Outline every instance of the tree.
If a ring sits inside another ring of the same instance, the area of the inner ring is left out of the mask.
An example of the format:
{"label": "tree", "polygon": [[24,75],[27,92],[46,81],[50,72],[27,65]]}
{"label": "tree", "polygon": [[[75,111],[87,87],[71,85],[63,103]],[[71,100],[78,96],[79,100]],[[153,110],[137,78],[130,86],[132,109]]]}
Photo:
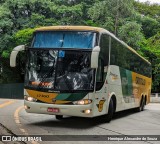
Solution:
{"label": "tree", "polygon": [[130,18],[134,16],[134,11],[133,2],[135,1],[131,0],[116,0],[118,1],[112,0],[107,0],[103,1],[100,1],[96,3],[89,9],[88,13],[91,19],[97,23],[101,26],[109,30],[110,31],[114,32],[115,35],[117,35],[118,27],[125,23],[126,20],[130,17]]}
{"label": "tree", "polygon": [[149,38],[153,36],[157,33],[158,30],[160,30],[160,23],[155,19],[145,16],[143,17],[142,18],[142,22],[141,20],[142,24],[142,31],[147,39],[148,38]]}
{"label": "tree", "polygon": [[33,34],[33,33],[35,30],[36,29],[26,28],[28,29],[24,29],[19,31],[13,35],[13,39],[14,43],[15,46],[24,44],[25,45],[30,46],[32,40]]}
{"label": "tree", "polygon": [[152,91],[155,92],[160,92],[160,88],[159,90],[160,84],[160,32],[157,33],[157,34],[150,38],[146,40],[144,40],[141,44],[140,42],[141,49],[139,50],[141,54],[151,62],[152,66],[152,81],[153,79],[152,84],[153,82],[152,87]]}
{"label": "tree", "polygon": [[157,20],[160,16],[160,12],[159,14],[160,9],[160,5],[155,4],[151,4],[148,2],[144,3],[140,3],[135,1],[134,4],[134,6],[137,12],[138,12],[144,16],[148,16],[152,18]]}
{"label": "tree", "polygon": [[137,13],[136,12],[135,20],[138,24],[142,25],[142,27],[141,31],[144,35],[147,40],[148,38],[154,36],[157,32],[158,31],[160,30],[160,24],[157,20],[152,18],[149,16],[145,16],[141,14]]}
{"label": "tree", "polygon": [[158,31],[160,30],[160,12],[159,14],[160,9],[160,5],[155,4],[145,3],[134,2],[134,6],[138,13],[136,19],[138,23],[142,25],[142,31],[147,39],[150,37],[154,36],[157,32]]}
{"label": "tree", "polygon": [[[17,63],[17,67],[15,68],[11,68],[9,65],[9,59],[10,53],[12,50],[12,48],[5,50],[3,50],[2,55],[0,58],[0,67],[2,70],[2,72],[0,72],[0,83],[10,83],[19,82],[23,82],[24,72],[25,66],[25,62],[26,58],[24,52],[20,52],[22,53],[18,54]],[[21,30],[14,34],[12,38],[12,47],[14,47],[18,45],[27,44],[25,45],[30,46],[32,35],[33,37],[33,32],[36,30],[32,29],[28,28],[28,29]]]}
{"label": "tree", "polygon": [[152,37],[149,38],[147,42],[148,46],[150,47],[152,52],[155,53],[159,58],[160,56],[160,30],[157,34]]}
{"label": "tree", "polygon": [[10,44],[10,41],[12,33],[12,28],[13,24],[11,20],[9,18],[10,14],[11,14],[6,8],[2,7],[0,7],[0,38],[1,36],[0,43],[0,55],[2,52],[4,48],[5,50],[6,46],[6,44],[7,46],[9,42]]}
{"label": "tree", "polygon": [[7,50],[8,48],[12,47],[12,35],[13,35],[19,30],[26,28],[33,28],[41,26],[56,25],[85,25],[92,24],[92,22],[88,21],[87,10],[96,0],[90,1],[92,0],[81,0],[83,1],[77,0],[54,0],[56,1],[50,0],[25,0],[27,1],[21,0],[6,0],[1,4],[0,9],[0,34],[1,38],[0,43],[0,54],[1,56],[3,50]]}
{"label": "tree", "polygon": [[136,50],[140,48],[139,45],[140,42],[144,40],[144,37],[142,33],[141,32],[141,25],[136,23],[137,22],[132,21],[134,22],[128,22],[122,26],[120,27],[118,35],[119,35],[119,37],[129,45],[135,49]]}

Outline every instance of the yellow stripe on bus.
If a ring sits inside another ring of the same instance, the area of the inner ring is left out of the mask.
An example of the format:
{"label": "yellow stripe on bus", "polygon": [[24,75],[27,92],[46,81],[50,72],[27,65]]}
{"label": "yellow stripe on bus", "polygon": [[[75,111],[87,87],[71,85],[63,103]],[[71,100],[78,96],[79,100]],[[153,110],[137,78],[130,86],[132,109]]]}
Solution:
{"label": "yellow stripe on bus", "polygon": [[44,102],[51,103],[52,103],[52,99],[53,99],[59,94],[57,93],[53,93],[43,92],[32,90],[26,89],[26,90],[29,95],[30,96]]}
{"label": "yellow stripe on bus", "polygon": [[58,96],[58,93],[55,93],[41,92],[33,90],[26,89],[26,90],[29,95],[30,96],[39,100],[47,103],[62,104],[68,103],[71,101],[60,100],[56,100],[56,102],[53,102],[53,99],[57,98],[55,97]]}

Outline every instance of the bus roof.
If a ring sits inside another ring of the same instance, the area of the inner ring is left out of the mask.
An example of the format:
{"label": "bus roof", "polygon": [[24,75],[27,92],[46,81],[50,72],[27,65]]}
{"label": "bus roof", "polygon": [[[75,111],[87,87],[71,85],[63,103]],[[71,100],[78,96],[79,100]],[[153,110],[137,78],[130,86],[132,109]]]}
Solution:
{"label": "bus roof", "polygon": [[70,31],[68,30],[74,30],[89,31],[93,31],[101,33],[106,33],[118,41],[125,46],[130,50],[140,57],[148,63],[151,64],[150,62],[140,55],[132,48],[129,46],[124,42],[119,39],[113,34],[107,30],[99,27],[85,26],[45,26],[47,27],[42,27],[34,29],[37,31],[46,31],[63,30],[68,31],[66,30]]}
{"label": "bus roof", "polygon": [[83,30],[86,31],[84,30],[89,31],[95,31],[99,32],[105,29],[101,28],[88,26],[46,26],[48,27],[44,27],[36,28],[36,31],[44,31],[59,30]]}

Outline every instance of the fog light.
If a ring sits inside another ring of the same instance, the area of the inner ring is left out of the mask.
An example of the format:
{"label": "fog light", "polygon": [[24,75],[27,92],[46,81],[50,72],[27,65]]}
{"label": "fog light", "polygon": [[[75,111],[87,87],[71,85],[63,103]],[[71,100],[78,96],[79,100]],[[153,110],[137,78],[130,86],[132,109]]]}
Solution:
{"label": "fog light", "polygon": [[90,114],[91,112],[91,110],[89,109],[87,110],[85,110],[84,113],[86,114]]}
{"label": "fog light", "polygon": [[31,108],[26,105],[24,105],[24,109],[26,110]]}

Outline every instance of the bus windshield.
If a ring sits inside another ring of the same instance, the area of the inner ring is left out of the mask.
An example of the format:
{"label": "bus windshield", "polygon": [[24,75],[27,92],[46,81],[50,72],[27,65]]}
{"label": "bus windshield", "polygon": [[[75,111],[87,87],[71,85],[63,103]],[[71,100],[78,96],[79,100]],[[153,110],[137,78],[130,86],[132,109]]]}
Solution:
{"label": "bus windshield", "polygon": [[41,49],[29,49],[28,52],[28,61],[26,66],[25,83],[25,88],[33,89],[38,90],[45,90],[62,91],[66,91],[70,92],[79,90],[80,91],[85,90],[93,91],[94,84],[94,70],[90,68],[91,55],[91,51],[81,51],[81,52],[74,50],[63,50]]}
{"label": "bus windshield", "polygon": [[39,31],[38,33],[37,31],[34,37],[32,47],[35,48],[74,48],[89,49],[93,48],[95,44],[95,40],[96,34],[95,32],[91,32],[87,31],[88,32],[80,31]]}

